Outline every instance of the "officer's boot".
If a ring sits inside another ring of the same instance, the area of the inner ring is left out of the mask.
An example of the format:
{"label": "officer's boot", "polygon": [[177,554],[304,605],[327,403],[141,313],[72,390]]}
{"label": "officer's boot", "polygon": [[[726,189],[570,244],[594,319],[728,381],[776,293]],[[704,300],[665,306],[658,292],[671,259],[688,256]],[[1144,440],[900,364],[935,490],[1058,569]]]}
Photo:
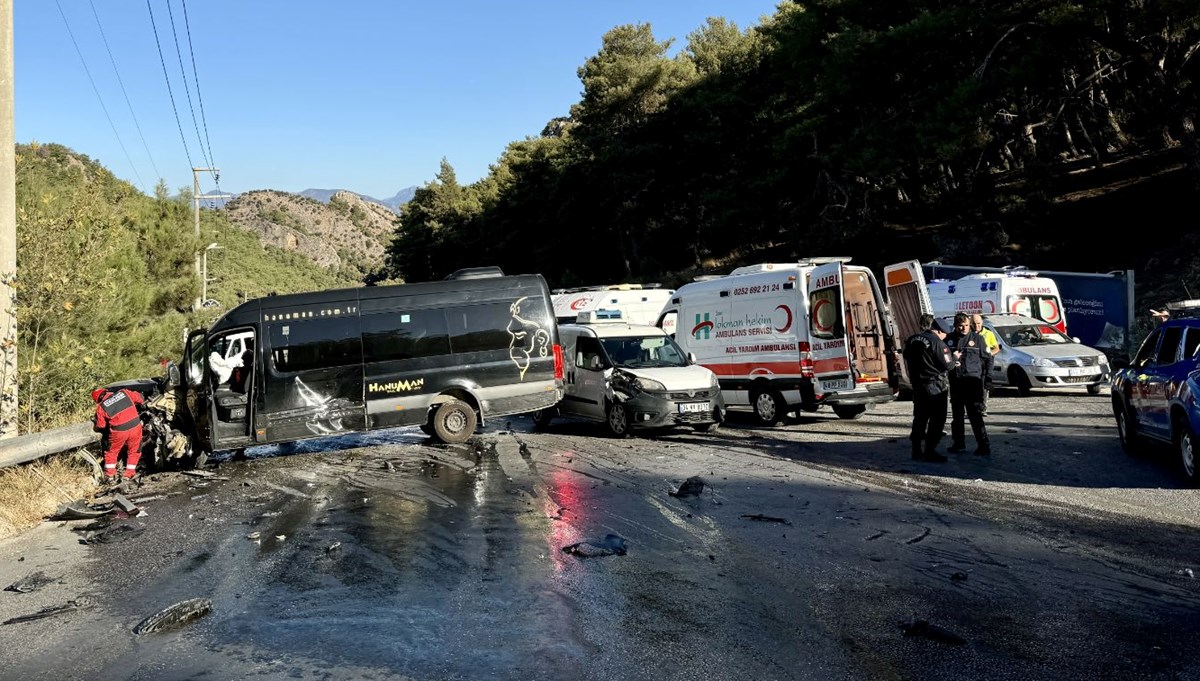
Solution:
{"label": "officer's boot", "polygon": [[911,440],[912,448],[912,458],[915,460],[921,460],[923,457],[923,452],[921,440],[915,439]]}

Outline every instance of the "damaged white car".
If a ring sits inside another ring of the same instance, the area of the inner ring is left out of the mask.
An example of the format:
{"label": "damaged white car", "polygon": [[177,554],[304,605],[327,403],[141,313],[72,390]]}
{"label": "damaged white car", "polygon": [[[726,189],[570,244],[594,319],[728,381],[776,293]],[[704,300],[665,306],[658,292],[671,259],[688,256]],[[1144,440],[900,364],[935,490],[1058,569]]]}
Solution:
{"label": "damaged white car", "polygon": [[559,325],[559,332],[566,360],[566,392],[561,402],[553,408],[534,412],[534,422],[539,427],[546,427],[555,416],[567,416],[605,423],[613,436],[622,437],[637,429],[689,426],[704,433],[715,430],[723,420],[725,409],[716,375],[684,354],[672,338],[658,327],[628,324],[615,311],[580,314],[581,323]]}

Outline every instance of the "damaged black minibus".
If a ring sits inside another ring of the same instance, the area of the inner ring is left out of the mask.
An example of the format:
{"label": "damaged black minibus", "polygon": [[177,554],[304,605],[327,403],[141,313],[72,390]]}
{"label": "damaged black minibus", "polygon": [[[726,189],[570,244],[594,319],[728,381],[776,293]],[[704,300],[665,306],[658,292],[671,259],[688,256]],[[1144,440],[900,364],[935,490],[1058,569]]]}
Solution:
{"label": "damaged black minibus", "polygon": [[541,275],[505,276],[497,267],[462,270],[441,281],[271,296],[248,301],[227,312],[208,329],[192,332],[187,339],[182,369],[186,409],[181,409],[202,453],[414,424],[444,443],[465,442],[485,419],[546,409],[560,401],[564,390],[562,353],[548,287]]}

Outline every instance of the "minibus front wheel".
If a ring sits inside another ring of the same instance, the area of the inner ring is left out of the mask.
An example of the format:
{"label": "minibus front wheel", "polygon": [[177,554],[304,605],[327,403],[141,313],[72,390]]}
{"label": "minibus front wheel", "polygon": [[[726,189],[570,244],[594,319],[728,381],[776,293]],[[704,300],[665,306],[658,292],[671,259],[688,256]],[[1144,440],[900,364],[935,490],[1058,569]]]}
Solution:
{"label": "minibus front wheel", "polygon": [[436,436],[445,443],[452,444],[462,443],[469,439],[476,429],[477,419],[474,409],[466,403],[456,398],[451,398],[438,406],[434,413],[433,422],[433,428]]}

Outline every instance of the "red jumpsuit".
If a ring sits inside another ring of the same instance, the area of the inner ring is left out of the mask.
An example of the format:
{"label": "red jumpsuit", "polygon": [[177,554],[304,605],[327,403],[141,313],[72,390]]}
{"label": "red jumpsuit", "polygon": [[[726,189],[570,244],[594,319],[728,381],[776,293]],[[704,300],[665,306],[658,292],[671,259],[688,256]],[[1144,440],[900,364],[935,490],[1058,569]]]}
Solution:
{"label": "red jumpsuit", "polygon": [[141,393],[123,388],[116,392],[104,391],[96,399],[97,405],[94,420],[94,429],[99,432],[106,433],[108,441],[105,453],[104,471],[106,478],[116,478],[117,461],[123,449],[126,453],[125,479],[134,477],[141,453],[142,423],[137,407],[145,403]]}

